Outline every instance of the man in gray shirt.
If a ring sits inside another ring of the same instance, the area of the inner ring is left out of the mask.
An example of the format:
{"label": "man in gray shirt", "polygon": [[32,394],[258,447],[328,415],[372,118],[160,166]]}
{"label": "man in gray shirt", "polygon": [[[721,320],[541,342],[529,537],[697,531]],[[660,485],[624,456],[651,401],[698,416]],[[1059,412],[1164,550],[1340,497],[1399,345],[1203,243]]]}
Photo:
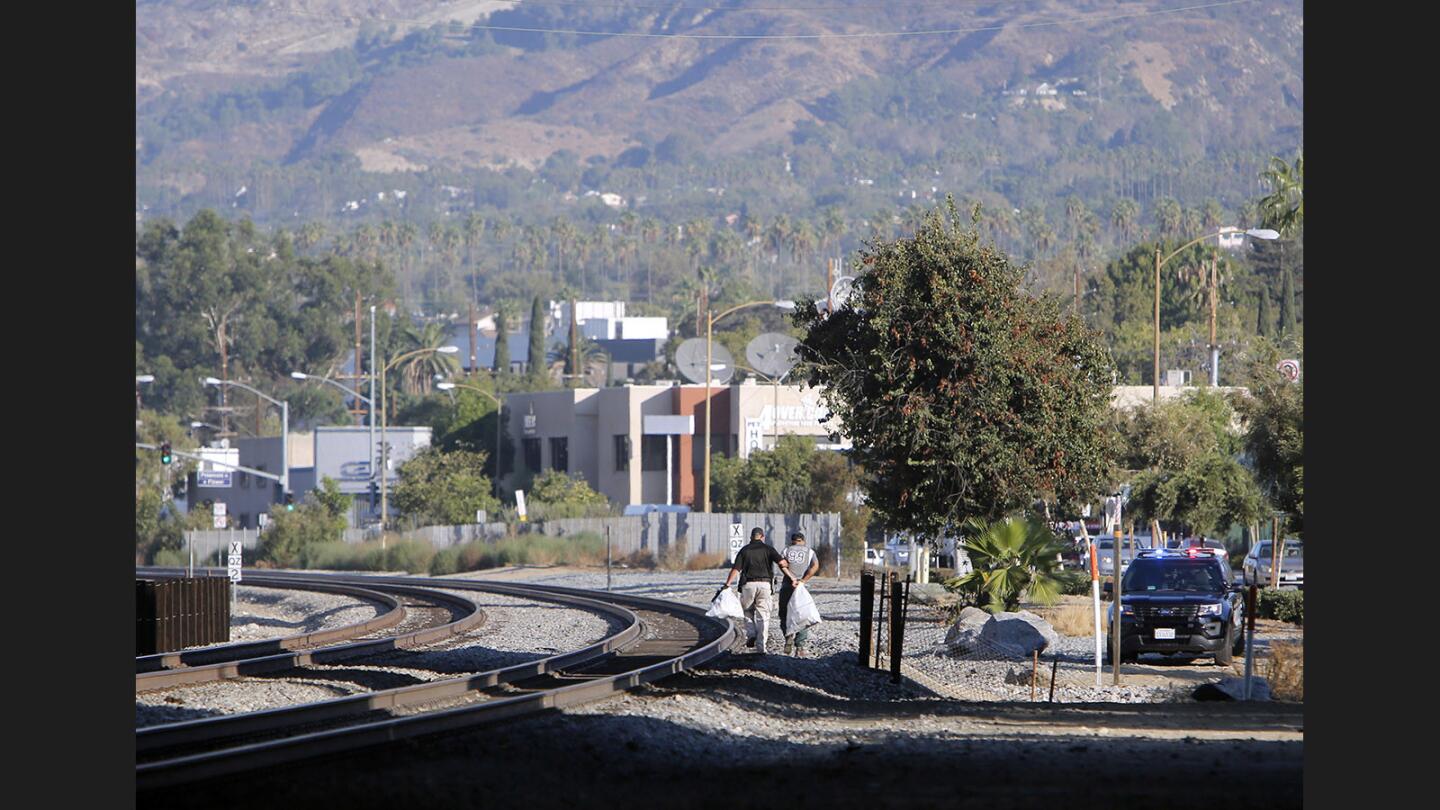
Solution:
{"label": "man in gray shirt", "polygon": [[764,542],[764,531],[757,527],[752,529],[750,542],[738,552],[724,585],[728,588],[738,574],[741,593],[741,604],[746,613],[748,646],[757,648],[759,654],[766,654],[771,600],[773,565],[778,563],[785,575],[793,580],[788,568],[788,563],[776,550]]}

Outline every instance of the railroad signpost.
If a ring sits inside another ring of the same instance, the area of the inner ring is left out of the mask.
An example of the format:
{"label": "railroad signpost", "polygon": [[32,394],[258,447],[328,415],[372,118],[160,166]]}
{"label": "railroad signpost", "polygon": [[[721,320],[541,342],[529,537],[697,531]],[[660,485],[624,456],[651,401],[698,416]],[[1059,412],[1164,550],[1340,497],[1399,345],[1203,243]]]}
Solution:
{"label": "railroad signpost", "polygon": [[730,523],[729,540],[729,557],[727,562],[733,563],[738,553],[744,544],[743,535],[744,537],[743,523]]}
{"label": "railroad signpost", "polygon": [[238,540],[231,540],[229,544],[228,569],[228,575],[232,583],[239,583],[242,579],[243,558],[242,541]]}
{"label": "railroad signpost", "polygon": [[226,503],[217,501],[213,504],[212,511],[214,528],[219,529],[227,528],[228,522]]}

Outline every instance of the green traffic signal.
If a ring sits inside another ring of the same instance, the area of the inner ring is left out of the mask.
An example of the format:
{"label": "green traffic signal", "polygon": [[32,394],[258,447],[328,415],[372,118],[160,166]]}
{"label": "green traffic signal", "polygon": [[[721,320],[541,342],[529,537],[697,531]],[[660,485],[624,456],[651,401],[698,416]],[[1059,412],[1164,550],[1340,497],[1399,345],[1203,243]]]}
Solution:
{"label": "green traffic signal", "polygon": [[287,493],[285,496],[285,507],[286,511],[294,511],[294,499],[292,494]]}
{"label": "green traffic signal", "polygon": [[160,458],[162,465],[170,465],[173,461],[173,454],[171,448],[171,444],[168,442],[164,442],[160,448]]}

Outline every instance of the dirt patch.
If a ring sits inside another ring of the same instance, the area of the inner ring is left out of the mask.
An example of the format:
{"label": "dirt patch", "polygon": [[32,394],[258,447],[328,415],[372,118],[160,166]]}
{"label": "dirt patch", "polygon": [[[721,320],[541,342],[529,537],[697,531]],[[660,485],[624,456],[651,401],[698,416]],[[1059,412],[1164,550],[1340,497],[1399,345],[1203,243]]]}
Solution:
{"label": "dirt patch", "polygon": [[1136,69],[1137,75],[1147,92],[1164,106],[1168,110],[1174,107],[1177,102],[1173,94],[1173,84],[1165,76],[1176,67],[1169,51],[1163,46],[1157,43],[1133,43],[1128,46],[1126,54]]}
{"label": "dirt patch", "polygon": [[354,150],[354,154],[360,159],[362,171],[382,173],[405,172],[411,171],[418,172],[427,170],[427,165],[412,162],[403,156],[386,149],[378,147],[362,147]]}
{"label": "dirt patch", "polygon": [[576,153],[582,161],[594,155],[612,159],[631,145],[631,140],[624,135],[595,132],[584,128],[524,120],[502,120],[486,124],[448,128],[435,132],[394,139],[392,150],[466,167],[500,169],[516,165],[535,170],[552,154],[565,148]]}

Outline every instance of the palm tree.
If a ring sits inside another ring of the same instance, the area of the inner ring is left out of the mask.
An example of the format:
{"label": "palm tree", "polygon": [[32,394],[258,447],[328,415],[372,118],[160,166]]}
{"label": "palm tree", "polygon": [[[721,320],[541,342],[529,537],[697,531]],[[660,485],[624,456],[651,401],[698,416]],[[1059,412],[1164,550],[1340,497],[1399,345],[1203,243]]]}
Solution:
{"label": "palm tree", "polygon": [[1293,166],[1278,157],[1272,157],[1270,167],[1261,174],[1272,192],[1259,200],[1259,211],[1264,225],[1280,232],[1282,236],[1291,236],[1303,228],[1303,152],[1296,157]]}
{"label": "palm tree", "polygon": [[1175,238],[1179,236],[1184,224],[1183,214],[1180,204],[1172,198],[1159,199],[1155,204],[1154,211],[1155,222],[1162,238]]}
{"label": "palm tree", "polygon": [[963,545],[973,565],[973,572],[952,582],[952,588],[970,596],[989,612],[1012,611],[1018,608],[1022,595],[1042,604],[1054,603],[1074,575],[1060,568],[1059,555],[1066,549],[1045,523],[1035,518],[1008,518],[991,524],[974,517],[965,523]]}
{"label": "palm tree", "polygon": [[[438,374],[447,376],[458,369],[458,362],[453,356],[436,351],[418,354],[405,360],[400,369],[403,390],[412,395],[425,395],[430,393],[434,376]],[[405,344],[404,353],[421,349],[437,349],[444,345],[449,336],[446,325],[438,321],[430,321],[419,327],[413,326],[407,327],[404,334]]]}
{"label": "palm tree", "polygon": [[1133,199],[1126,197],[1118,200],[1111,211],[1111,223],[1120,233],[1123,241],[1128,243],[1132,237],[1133,230],[1140,213],[1138,203]]}

